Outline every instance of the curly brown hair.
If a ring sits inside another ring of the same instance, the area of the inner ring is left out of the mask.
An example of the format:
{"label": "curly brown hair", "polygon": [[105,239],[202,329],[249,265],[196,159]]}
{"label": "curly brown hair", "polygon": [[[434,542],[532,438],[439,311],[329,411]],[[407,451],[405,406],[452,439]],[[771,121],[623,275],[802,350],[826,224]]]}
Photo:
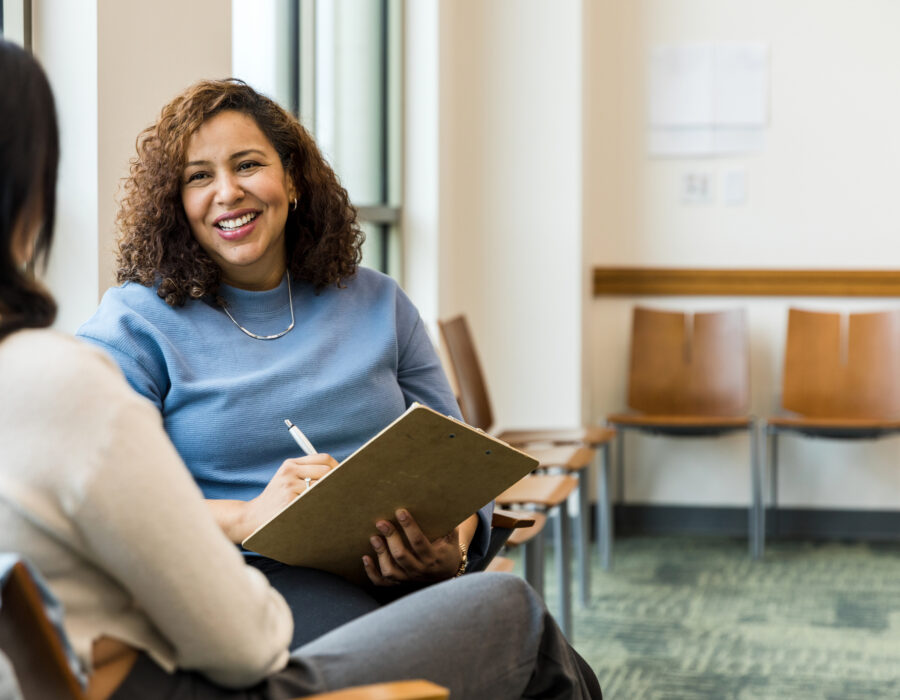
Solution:
{"label": "curly brown hair", "polygon": [[293,279],[313,284],[317,292],[332,284],[339,285],[355,273],[361,259],[361,246],[364,238],[348,195],[307,130],[288,112],[238,79],[201,81],[191,86],[163,108],[157,121],[142,131],[136,141],[137,156],[131,161],[130,175],[125,179],[116,221],[119,228],[117,281],[135,281],[147,287],[159,283],[158,295],[170,305],[183,305],[188,298],[198,299],[209,296],[218,300],[221,270],[194,239],[182,205],[181,182],[189,139],[206,120],[221,111],[232,110],[251,116],[277,152],[284,167],[298,190],[298,206],[288,214],[285,230],[287,265]]}

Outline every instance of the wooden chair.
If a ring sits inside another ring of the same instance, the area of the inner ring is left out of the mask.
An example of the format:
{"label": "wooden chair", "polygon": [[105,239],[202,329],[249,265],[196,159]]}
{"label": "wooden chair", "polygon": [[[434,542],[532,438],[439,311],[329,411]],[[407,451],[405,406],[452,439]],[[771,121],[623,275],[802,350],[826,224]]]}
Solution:
{"label": "wooden chair", "polygon": [[[590,598],[589,501],[589,476],[587,467],[592,460],[597,464],[597,500],[598,504],[597,537],[601,562],[605,570],[609,568],[608,551],[604,544],[609,541],[608,528],[608,446],[615,434],[613,430],[599,425],[566,429],[525,429],[503,430],[494,434],[500,439],[525,450],[540,460],[543,467],[558,467],[576,474],[578,481],[579,506],[577,548],[579,590],[582,604],[588,606]],[[458,387],[460,408],[466,422],[487,432],[493,428],[494,419],[486,383],[466,318],[461,315],[445,321],[438,321],[451,371]],[[570,446],[569,451],[542,454],[538,445]],[[587,452],[579,447],[588,447],[594,452]]]}
{"label": "wooden chair", "polygon": [[24,564],[17,562],[14,566],[3,588],[0,603],[0,647],[12,663],[24,700],[41,700],[51,698],[61,700],[84,700],[84,693],[78,680],[69,666],[63,644],[56,630],[45,613],[40,592]]}
{"label": "wooden chair", "polygon": [[[62,641],[45,613],[40,593],[26,566],[20,562],[15,564],[2,592],[0,604],[0,648],[12,663],[24,700],[84,700],[85,694],[68,664]],[[410,680],[364,686],[310,696],[310,700],[444,700],[450,696],[446,689],[426,681]]]}
{"label": "wooden chair", "polygon": [[[569,516],[567,510],[567,499],[579,484],[574,477],[563,475],[539,475],[533,474],[525,477],[495,498],[497,504],[506,507],[522,506],[539,509],[545,512],[557,512],[555,535],[555,556],[559,602],[559,625],[565,636],[571,640],[572,628],[570,550]],[[526,579],[539,594],[544,594],[544,564],[543,537],[534,537],[525,544],[523,562]]]}
{"label": "wooden chair", "polygon": [[[800,435],[836,439],[874,439],[900,431],[900,310],[843,315],[839,313],[806,311],[791,308],[789,312],[782,384],[782,408],[793,413],[768,418],[765,428],[768,463],[766,473],[770,474],[770,498],[775,530],[777,534],[778,470],[778,438],[781,433],[792,432]],[[764,542],[765,529],[761,523],[762,546]]]}
{"label": "wooden chair", "polygon": [[633,314],[630,367],[628,381],[628,412],[611,414],[606,418],[619,432],[617,440],[618,501],[624,503],[624,432],[639,431],[672,436],[715,436],[736,431],[747,431],[750,443],[751,504],[749,510],[749,536],[751,556],[758,557],[761,553],[761,537],[758,526],[761,521],[762,479],[756,453],[755,419],[747,413],[749,405],[749,354],[744,310],[690,314],[635,307]]}

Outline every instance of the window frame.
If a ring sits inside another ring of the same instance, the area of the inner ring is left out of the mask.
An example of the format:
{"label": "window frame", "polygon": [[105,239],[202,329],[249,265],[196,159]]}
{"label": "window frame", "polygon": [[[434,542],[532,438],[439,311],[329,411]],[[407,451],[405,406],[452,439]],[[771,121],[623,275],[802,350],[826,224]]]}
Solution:
{"label": "window frame", "polygon": [[0,0],[0,36],[7,40],[18,44],[28,51],[32,52],[32,0]]}

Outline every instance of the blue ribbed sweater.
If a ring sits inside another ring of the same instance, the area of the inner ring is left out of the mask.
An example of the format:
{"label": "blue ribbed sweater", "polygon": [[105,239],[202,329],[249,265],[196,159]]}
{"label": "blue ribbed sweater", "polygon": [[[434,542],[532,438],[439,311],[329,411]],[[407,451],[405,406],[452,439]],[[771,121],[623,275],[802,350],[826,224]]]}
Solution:
{"label": "blue ribbed sweater", "polygon": [[[238,329],[221,309],[201,300],[190,300],[182,307],[169,307],[152,289],[130,282],[106,292],[96,313],[79,330],[77,335],[105,349],[120,365],[133,388],[156,404],[162,414],[167,432],[206,497],[248,500],[259,494],[284,460],[300,454],[283,421],[287,417],[304,431],[318,451],[329,453],[339,462],[402,413],[414,401],[459,418],[457,404],[415,306],[390,277],[362,267],[344,288],[329,287],[317,295],[309,284],[291,282],[296,326],[278,340],[264,341],[250,338]],[[220,290],[237,322],[258,335],[279,333],[290,324],[287,280],[272,290],[257,293],[224,286]],[[480,511],[480,525],[470,548],[474,557],[482,555],[488,546],[491,505]]]}

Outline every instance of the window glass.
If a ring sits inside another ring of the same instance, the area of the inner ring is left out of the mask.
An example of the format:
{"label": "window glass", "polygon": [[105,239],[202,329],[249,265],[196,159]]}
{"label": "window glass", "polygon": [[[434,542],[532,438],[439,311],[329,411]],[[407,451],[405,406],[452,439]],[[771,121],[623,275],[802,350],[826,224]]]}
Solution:
{"label": "window glass", "polygon": [[277,101],[280,105],[296,114],[294,87],[296,83],[296,71],[293,64],[292,44],[294,40],[291,23],[297,4],[296,0],[232,0],[232,66],[233,76],[245,81],[258,91]]}
{"label": "window glass", "polygon": [[0,34],[5,39],[16,43],[29,49],[31,48],[30,33],[31,0],[0,0]]}
{"label": "window glass", "polygon": [[295,113],[312,133],[358,209],[367,236],[363,264],[398,276],[400,269],[401,140],[402,0],[233,0],[233,73]]}

